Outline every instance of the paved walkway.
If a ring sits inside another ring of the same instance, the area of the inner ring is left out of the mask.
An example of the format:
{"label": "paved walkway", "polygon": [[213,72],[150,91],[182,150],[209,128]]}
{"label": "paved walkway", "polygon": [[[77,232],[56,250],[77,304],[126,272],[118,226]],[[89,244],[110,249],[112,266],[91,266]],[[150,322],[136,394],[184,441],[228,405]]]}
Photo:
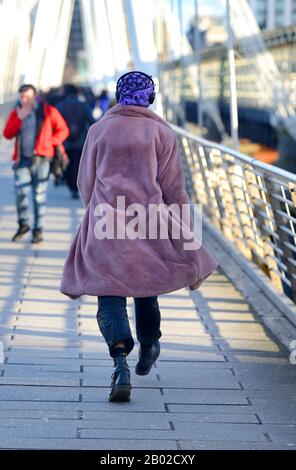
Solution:
{"label": "paved walkway", "polygon": [[[296,367],[289,363],[289,352],[281,348],[275,338],[268,333],[249,308],[248,304],[222,272],[216,272],[192,298],[185,289],[160,297],[163,335],[161,357],[148,377],[137,377],[134,372],[138,346],[129,356],[133,383],[132,402],[122,404],[110,404],[107,400],[113,367],[96,323],[96,298],[86,297],[79,301],[70,301],[58,291],[61,271],[71,237],[83,213],[80,202],[71,200],[65,187],[50,186],[46,239],[42,245],[32,249],[28,236],[23,243],[11,244],[10,238],[16,226],[11,170],[7,159],[8,145],[1,143],[0,183],[1,204],[0,219],[0,335],[5,347],[5,363],[0,365],[0,448],[93,449],[296,449]],[[128,306],[133,329],[133,299],[129,298]]]}

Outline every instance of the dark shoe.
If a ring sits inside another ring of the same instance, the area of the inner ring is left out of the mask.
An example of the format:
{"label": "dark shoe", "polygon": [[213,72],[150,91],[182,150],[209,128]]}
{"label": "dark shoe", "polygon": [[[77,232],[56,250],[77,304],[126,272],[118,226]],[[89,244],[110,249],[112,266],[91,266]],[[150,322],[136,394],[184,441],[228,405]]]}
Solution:
{"label": "dark shoe", "polygon": [[132,387],[130,383],[130,372],[129,367],[126,361],[126,357],[122,354],[114,358],[114,365],[115,367],[114,372],[112,375],[111,392],[109,397],[109,401],[114,402],[125,402],[130,400],[130,396]]}
{"label": "dark shoe", "polygon": [[159,340],[155,341],[152,345],[147,347],[147,346],[140,345],[139,354],[139,360],[137,364],[136,363],[136,367],[135,371],[137,375],[148,375],[153,365],[157,359],[160,353],[160,345]]}
{"label": "dark shoe", "polygon": [[19,224],[19,227],[17,231],[12,238],[11,241],[16,241],[20,240],[23,236],[25,234],[30,230],[30,227],[26,224]]}
{"label": "dark shoe", "polygon": [[62,183],[62,181],[60,177],[56,177],[54,180],[54,184],[56,187],[61,185]]}
{"label": "dark shoe", "polygon": [[31,242],[32,243],[36,244],[41,242],[42,240],[43,242],[43,236],[42,229],[33,229],[33,234]]}
{"label": "dark shoe", "polygon": [[80,198],[79,193],[78,191],[72,191],[71,196],[72,194],[72,199],[79,199]]}

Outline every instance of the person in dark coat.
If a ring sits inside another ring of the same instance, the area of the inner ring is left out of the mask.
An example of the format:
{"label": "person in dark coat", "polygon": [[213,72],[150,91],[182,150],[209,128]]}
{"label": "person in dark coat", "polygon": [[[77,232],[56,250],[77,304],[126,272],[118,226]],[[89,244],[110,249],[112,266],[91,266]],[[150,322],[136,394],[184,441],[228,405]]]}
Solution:
{"label": "person in dark coat", "polygon": [[79,100],[79,90],[75,85],[69,84],[64,86],[65,97],[57,106],[60,112],[64,118],[70,130],[70,134],[64,145],[67,154],[69,158],[69,164],[65,173],[65,178],[73,198],[79,198],[79,195],[77,185],[77,178],[81,154],[89,126],[96,122],[87,103]]}

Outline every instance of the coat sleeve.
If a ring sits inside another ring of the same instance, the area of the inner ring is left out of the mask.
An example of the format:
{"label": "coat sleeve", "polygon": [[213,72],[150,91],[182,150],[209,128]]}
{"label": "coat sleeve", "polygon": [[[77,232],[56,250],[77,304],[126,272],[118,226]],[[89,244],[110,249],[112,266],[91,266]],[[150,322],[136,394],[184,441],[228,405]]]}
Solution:
{"label": "coat sleeve", "polygon": [[9,116],[3,131],[3,134],[5,138],[10,139],[14,138],[18,134],[20,130],[22,125],[22,121],[18,118],[16,110],[12,110]]}
{"label": "coat sleeve", "polygon": [[89,204],[93,190],[95,182],[96,175],[97,155],[97,147],[94,142],[94,139],[92,135],[92,128],[90,128],[87,135],[82,151],[79,167],[77,179],[77,184],[81,198],[83,202],[85,207]]}
{"label": "coat sleeve", "polygon": [[165,204],[169,205],[173,203],[180,204],[189,204],[190,200],[187,192],[185,188],[185,178],[179,150],[177,137],[173,134],[173,138],[168,139],[168,143],[165,145],[164,152],[158,158],[158,170],[157,179],[161,188]]}
{"label": "coat sleeve", "polygon": [[69,136],[70,132],[68,127],[63,117],[59,111],[54,107],[52,105],[51,110],[51,122],[53,131],[52,136],[52,145],[54,146],[61,145],[66,139]]}

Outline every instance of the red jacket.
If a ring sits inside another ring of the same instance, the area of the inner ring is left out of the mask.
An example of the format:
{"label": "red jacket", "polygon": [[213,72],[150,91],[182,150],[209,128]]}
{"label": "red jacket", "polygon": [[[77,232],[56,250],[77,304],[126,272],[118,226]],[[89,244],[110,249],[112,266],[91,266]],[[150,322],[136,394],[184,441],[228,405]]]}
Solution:
{"label": "red jacket", "polygon": [[[49,157],[53,158],[54,152],[54,147],[61,144],[69,135],[69,129],[64,119],[57,109],[54,107],[42,102],[44,114],[44,117],[41,123],[40,129],[35,142],[34,153],[37,155]],[[9,116],[2,134],[8,139],[12,139],[16,137],[15,145],[12,160],[17,161],[19,160],[19,136],[22,124],[22,122],[17,115],[16,109],[13,109]]]}

